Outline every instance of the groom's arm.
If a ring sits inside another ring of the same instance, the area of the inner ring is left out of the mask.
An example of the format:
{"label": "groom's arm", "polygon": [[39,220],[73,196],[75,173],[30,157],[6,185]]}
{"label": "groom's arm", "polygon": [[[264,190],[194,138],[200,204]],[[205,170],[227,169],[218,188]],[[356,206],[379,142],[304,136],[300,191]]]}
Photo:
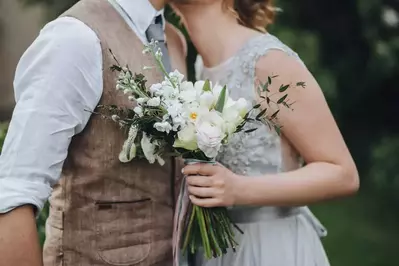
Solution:
{"label": "groom's arm", "polygon": [[90,113],[84,110],[93,110],[98,103],[102,93],[102,57],[100,43],[95,33],[81,22],[71,18],[62,18],[48,24],[42,31],[40,35],[22,57],[17,67],[14,85],[16,101],[16,105],[0,159],[0,266],[37,266],[42,265],[40,248],[36,232],[35,215],[40,212],[51,192],[51,187],[58,182],[71,139],[76,134],[82,131],[90,117]]}
{"label": "groom's arm", "polygon": [[35,222],[34,213],[32,206],[22,206],[6,214],[0,216],[0,266],[15,266],[19,265],[24,266],[38,266],[42,265],[42,258],[39,245],[37,239],[37,231]]}

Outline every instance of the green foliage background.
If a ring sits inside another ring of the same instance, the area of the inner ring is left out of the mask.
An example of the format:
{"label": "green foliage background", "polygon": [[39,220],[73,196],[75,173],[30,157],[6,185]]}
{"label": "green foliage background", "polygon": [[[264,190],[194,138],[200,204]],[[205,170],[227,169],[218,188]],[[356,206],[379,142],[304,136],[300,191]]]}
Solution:
{"label": "green foliage background", "polygon": [[[349,199],[316,205],[312,208],[329,230],[329,235],[325,240],[325,245],[333,266],[393,266],[398,265],[396,241],[399,237],[399,174],[396,168],[399,164],[399,125],[396,111],[399,104],[399,92],[397,82],[399,70],[399,31],[398,18],[399,6],[397,0],[340,0],[330,1],[308,0],[281,0],[277,3],[284,11],[279,15],[276,24],[269,30],[299,53],[322,87],[345,138],[358,166],[362,181],[361,192],[358,196]],[[29,4],[45,4],[49,10],[47,19],[51,19],[73,4],[77,0],[19,0]],[[189,48],[188,59],[190,78],[194,77],[192,65],[196,55],[196,51],[188,38]],[[38,222],[42,242],[45,236],[43,226],[47,213],[47,208]],[[177,25],[177,18],[168,10],[168,18]],[[0,126],[0,145],[5,134],[5,128]]]}

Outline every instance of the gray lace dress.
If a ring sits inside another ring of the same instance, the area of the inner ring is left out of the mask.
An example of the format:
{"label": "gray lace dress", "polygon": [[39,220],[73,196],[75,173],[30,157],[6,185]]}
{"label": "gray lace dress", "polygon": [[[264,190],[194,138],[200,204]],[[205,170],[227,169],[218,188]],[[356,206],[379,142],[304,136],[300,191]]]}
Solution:
{"label": "gray lace dress", "polygon": [[[268,207],[234,207],[230,209],[231,216],[245,234],[236,233],[239,246],[235,253],[231,251],[220,258],[204,261],[199,253],[197,257],[197,265],[208,266],[329,266],[328,260],[319,237],[326,236],[326,230],[306,206],[293,208]],[[228,146],[223,149],[218,161],[236,173],[245,175],[249,178],[263,174],[280,172],[295,169],[300,166],[300,158],[292,147],[263,124],[259,122],[257,131],[248,134],[244,133],[236,134]],[[227,84],[232,97],[236,99],[242,97],[252,102],[255,101],[255,66],[258,59],[274,49],[280,50],[295,58],[303,64],[297,54],[271,34],[265,34],[256,37],[247,42],[237,54],[222,64],[212,68],[205,68],[199,56],[196,63],[197,79],[210,79],[213,83]]]}

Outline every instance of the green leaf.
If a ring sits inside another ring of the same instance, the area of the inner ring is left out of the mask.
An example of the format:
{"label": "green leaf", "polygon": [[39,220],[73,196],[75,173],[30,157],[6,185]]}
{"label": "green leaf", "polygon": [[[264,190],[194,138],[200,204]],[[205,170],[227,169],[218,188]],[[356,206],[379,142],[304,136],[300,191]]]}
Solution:
{"label": "green leaf", "polygon": [[209,80],[206,80],[203,87],[203,91],[211,91],[211,87],[210,82]]}
{"label": "green leaf", "polygon": [[217,103],[215,107],[215,110],[221,113],[223,112],[224,107],[226,99],[226,93],[227,89],[226,85],[225,85],[222,90],[219,96]]}
{"label": "green leaf", "polygon": [[281,85],[280,89],[279,87],[279,92],[283,92],[287,90],[290,86],[291,85],[284,85],[286,86]]}
{"label": "green leaf", "polygon": [[281,127],[280,127],[276,125],[274,125],[274,129],[279,136],[280,136],[281,132]]}
{"label": "green leaf", "polygon": [[256,129],[257,131],[257,128],[253,128],[253,129],[246,130],[243,132],[248,133],[250,133],[255,131]]}
{"label": "green leaf", "polygon": [[276,118],[280,110],[278,110],[274,113],[273,113],[270,119],[272,120],[272,119]]}
{"label": "green leaf", "polygon": [[263,116],[266,112],[267,110],[267,108],[263,110],[256,116],[256,120],[258,120],[259,121]]}
{"label": "green leaf", "polygon": [[284,96],[280,98],[277,102],[277,104],[279,104],[283,103],[288,96],[288,94],[285,94]]}
{"label": "green leaf", "polygon": [[270,83],[266,83],[262,85],[262,88],[263,92],[270,92],[269,88],[268,90],[269,84]]}
{"label": "green leaf", "polygon": [[272,83],[272,79],[269,75],[268,77],[268,84],[271,85]]}
{"label": "green leaf", "polygon": [[306,83],[304,82],[297,82],[296,86],[301,86],[299,87],[305,88],[306,87]]}
{"label": "green leaf", "polygon": [[253,106],[253,109],[256,109],[260,107],[262,105],[260,104],[255,104],[257,105]]}

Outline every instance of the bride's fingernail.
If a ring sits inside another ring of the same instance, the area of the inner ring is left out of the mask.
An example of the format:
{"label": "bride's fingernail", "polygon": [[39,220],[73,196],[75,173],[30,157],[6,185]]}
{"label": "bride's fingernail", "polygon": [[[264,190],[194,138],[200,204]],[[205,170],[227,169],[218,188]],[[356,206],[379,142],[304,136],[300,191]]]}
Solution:
{"label": "bride's fingernail", "polygon": [[184,168],[182,168],[181,173],[184,174]]}

